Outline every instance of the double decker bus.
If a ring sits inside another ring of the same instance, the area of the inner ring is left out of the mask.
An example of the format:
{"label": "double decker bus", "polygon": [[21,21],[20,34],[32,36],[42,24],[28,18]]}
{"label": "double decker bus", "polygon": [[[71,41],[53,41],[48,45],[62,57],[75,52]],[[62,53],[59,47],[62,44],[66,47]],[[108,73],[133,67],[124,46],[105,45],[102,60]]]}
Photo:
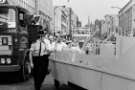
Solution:
{"label": "double decker bus", "polygon": [[28,56],[30,44],[29,41],[29,32],[28,27],[29,27],[26,19],[28,15],[28,11],[27,10],[23,8],[18,6],[14,6],[6,4],[0,4],[0,72],[18,72],[18,73],[21,78],[21,79],[25,80],[29,78],[31,73],[31,68],[29,58],[29,54]]}

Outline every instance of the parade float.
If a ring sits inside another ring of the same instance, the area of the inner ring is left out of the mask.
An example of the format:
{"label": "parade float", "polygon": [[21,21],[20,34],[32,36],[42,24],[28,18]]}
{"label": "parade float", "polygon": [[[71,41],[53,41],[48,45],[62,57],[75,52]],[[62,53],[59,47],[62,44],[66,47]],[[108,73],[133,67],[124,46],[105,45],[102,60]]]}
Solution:
{"label": "parade float", "polygon": [[100,43],[100,54],[96,55],[90,54],[81,54],[77,52],[70,50],[64,50],[60,52],[54,52],[50,57],[50,64],[52,68],[52,74],[55,80],[56,81],[60,83],[58,84],[73,85],[78,86],[84,89],[89,90],[135,90],[135,38],[131,37],[117,37],[115,45],[109,42],[110,43]]}

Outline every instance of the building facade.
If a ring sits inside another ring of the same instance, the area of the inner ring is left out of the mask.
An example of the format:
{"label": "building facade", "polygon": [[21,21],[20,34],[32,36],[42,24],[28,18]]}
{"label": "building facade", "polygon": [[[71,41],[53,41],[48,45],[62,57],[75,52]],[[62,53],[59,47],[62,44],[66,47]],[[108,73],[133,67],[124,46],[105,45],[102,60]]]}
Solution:
{"label": "building facade", "polygon": [[105,19],[103,20],[101,20],[101,34],[102,38],[108,37],[109,36],[113,34],[113,35],[117,35],[115,34],[118,33],[119,21],[119,16],[117,15],[105,15]]}
{"label": "building facade", "polygon": [[82,25],[81,21],[78,20],[77,23],[77,27],[82,27]]}
{"label": "building facade", "polygon": [[77,27],[78,17],[72,9],[71,10],[71,28]]}
{"label": "building facade", "polygon": [[52,32],[54,29],[54,24],[52,23],[54,23],[53,19],[54,21],[53,11],[54,13],[53,8],[53,4],[52,0],[36,0],[37,4],[36,3],[37,7],[36,5],[37,9],[37,14],[41,15],[42,17],[43,15],[43,19],[44,17],[46,28],[47,26],[49,30],[52,34]]}
{"label": "building facade", "polygon": [[64,6],[56,6],[54,9],[55,24],[55,28],[54,32],[57,34],[61,34],[59,35],[63,36],[61,35],[66,36],[71,38],[72,34],[73,28],[77,27],[77,25],[79,21],[78,22],[79,19],[77,15],[76,15],[72,9],[73,8],[71,8]]}
{"label": "building facade", "polygon": [[35,0],[7,0],[10,5],[17,5],[22,7],[26,9],[32,13],[30,14],[34,14],[35,12]]}
{"label": "building facade", "polygon": [[69,26],[68,28],[69,22],[69,17],[68,8],[64,6],[56,6],[54,9],[54,15],[55,23],[54,21],[55,25],[55,28],[54,33],[57,34],[61,35],[65,35],[69,34]]}
{"label": "building facade", "polygon": [[72,35],[73,29],[77,27],[77,23],[79,19],[78,18],[78,17],[75,13],[72,8],[69,8],[69,38],[72,39]]}
{"label": "building facade", "polygon": [[102,25],[101,29],[101,33],[102,35],[107,32],[106,27],[105,20],[101,20],[101,27]]}
{"label": "building facade", "polygon": [[110,35],[110,34],[112,31],[113,19],[111,15],[105,15],[105,24],[104,22],[105,26],[104,24],[105,27],[104,32],[108,34],[106,35]]}
{"label": "building facade", "polygon": [[132,36],[130,37],[135,36],[135,0],[130,0],[119,12],[119,19],[120,33],[122,36]]}
{"label": "building facade", "polygon": [[[38,14],[44,16],[44,18],[46,18],[47,21],[49,21],[53,19],[53,3],[52,0],[36,0],[38,3],[36,4],[37,6],[36,6],[38,11]],[[37,4],[38,4],[38,5]]]}
{"label": "building facade", "polygon": [[119,27],[119,15],[112,15],[112,33],[116,35],[117,34],[119,33],[119,29],[118,31]]}

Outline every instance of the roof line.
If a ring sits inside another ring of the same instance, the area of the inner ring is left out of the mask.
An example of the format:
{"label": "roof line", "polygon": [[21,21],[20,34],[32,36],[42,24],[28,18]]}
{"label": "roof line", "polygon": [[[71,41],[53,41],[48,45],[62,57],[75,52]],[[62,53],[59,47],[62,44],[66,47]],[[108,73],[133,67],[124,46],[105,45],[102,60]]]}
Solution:
{"label": "roof line", "polygon": [[132,1],[133,0],[130,0],[119,12],[119,13],[123,11]]}

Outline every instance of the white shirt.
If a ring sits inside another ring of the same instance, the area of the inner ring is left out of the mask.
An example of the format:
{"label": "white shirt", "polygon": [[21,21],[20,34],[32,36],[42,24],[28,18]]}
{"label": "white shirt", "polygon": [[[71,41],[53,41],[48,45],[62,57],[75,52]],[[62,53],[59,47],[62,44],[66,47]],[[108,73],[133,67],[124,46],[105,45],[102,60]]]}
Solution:
{"label": "white shirt", "polygon": [[[46,48],[45,44],[41,41],[39,40],[36,41],[36,42],[31,45],[30,51],[32,51],[32,55],[35,56],[39,56],[39,52],[41,57],[42,56],[44,55],[44,52]],[[40,41],[41,43],[41,53],[40,50]]]}
{"label": "white shirt", "polygon": [[57,43],[55,49],[56,47],[56,51],[62,51],[62,49],[67,47],[67,45],[63,42],[59,42],[61,43]]}
{"label": "white shirt", "polygon": [[40,56],[46,55],[47,54],[51,52],[49,51],[54,51],[54,47],[56,47],[52,44],[50,42],[47,38],[44,38],[42,42],[40,39],[36,41],[36,42],[32,44],[30,49],[32,52],[33,56],[39,56],[40,44],[41,41],[41,51]]}
{"label": "white shirt", "polygon": [[49,42],[51,41],[46,38],[44,38],[44,41],[47,47],[46,47],[48,51],[54,51],[56,46],[56,43],[54,42]]}
{"label": "white shirt", "polygon": [[56,42],[52,42],[51,44],[50,42],[50,46],[49,49],[50,51],[54,51],[56,47]]}
{"label": "white shirt", "polygon": [[50,48],[50,41],[46,38],[44,38],[43,41],[46,46],[46,49],[49,50]]}

